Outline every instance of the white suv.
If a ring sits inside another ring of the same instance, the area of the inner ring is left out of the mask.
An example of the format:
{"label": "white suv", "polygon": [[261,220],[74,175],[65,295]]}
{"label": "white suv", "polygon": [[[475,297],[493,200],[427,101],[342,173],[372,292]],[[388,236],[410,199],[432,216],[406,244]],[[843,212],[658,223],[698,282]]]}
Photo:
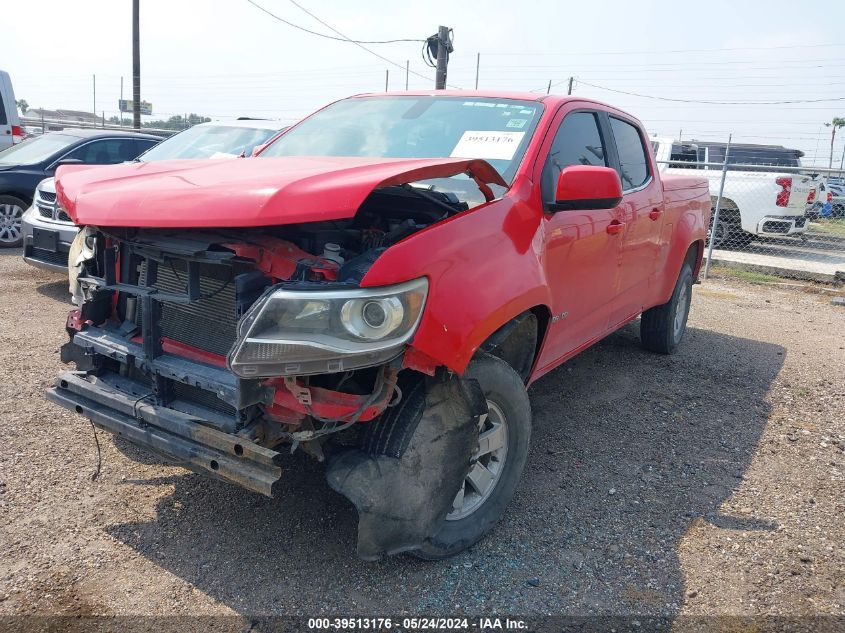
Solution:
{"label": "white suv", "polygon": [[12,87],[11,80],[7,72],[0,70],[0,151],[23,140],[24,135],[21,127],[17,109],[17,104]]}

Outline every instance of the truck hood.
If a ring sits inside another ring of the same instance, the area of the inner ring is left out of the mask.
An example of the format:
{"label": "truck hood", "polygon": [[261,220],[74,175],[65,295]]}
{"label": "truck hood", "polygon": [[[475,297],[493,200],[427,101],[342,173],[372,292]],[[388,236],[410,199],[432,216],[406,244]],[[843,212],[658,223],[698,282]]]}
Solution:
{"label": "truck hood", "polygon": [[57,170],[56,189],[59,202],[75,222],[80,225],[173,228],[208,227],[254,227],[351,218],[369,194],[376,188],[428,179],[467,173],[483,184],[508,185],[487,161],[445,158],[402,159],[297,156],[230,160],[176,160],[103,166],[63,166]]}

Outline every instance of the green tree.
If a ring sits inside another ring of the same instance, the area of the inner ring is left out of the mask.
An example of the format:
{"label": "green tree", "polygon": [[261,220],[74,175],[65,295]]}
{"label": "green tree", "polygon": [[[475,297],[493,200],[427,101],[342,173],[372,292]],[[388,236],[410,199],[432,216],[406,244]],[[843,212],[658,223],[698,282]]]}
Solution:
{"label": "green tree", "polygon": [[142,127],[162,129],[182,130],[197,124],[211,121],[210,117],[206,117],[192,113],[184,117],[180,115],[175,115],[166,120],[159,120],[144,122]]}
{"label": "green tree", "polygon": [[23,99],[20,99],[16,101],[16,106],[20,109],[21,113],[25,115],[27,111],[29,108],[27,101]]}
{"label": "green tree", "polygon": [[837,130],[845,126],[845,118],[838,117],[834,117],[831,123],[825,123],[825,126],[831,127],[831,140],[830,145],[829,168],[832,168],[833,155],[834,147],[834,142]]}

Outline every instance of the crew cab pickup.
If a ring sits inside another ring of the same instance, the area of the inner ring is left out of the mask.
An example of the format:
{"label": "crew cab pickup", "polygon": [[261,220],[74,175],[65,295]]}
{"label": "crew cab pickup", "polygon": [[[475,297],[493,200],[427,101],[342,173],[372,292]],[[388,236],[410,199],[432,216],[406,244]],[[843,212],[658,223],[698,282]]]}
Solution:
{"label": "crew cab pickup", "polygon": [[683,336],[710,215],[709,183],[697,174],[660,176],[642,126],[635,118],[611,106],[578,98],[516,93],[423,92],[356,96],[333,103],[295,125],[251,160],[158,162],[95,168],[61,167],[56,182],[58,204],[81,227],[70,254],[70,280],[78,307],[69,314],[62,358],[77,369],[60,375],[47,397],[106,430],[199,472],[268,496],[284,483],[285,456],[297,448],[325,463],[329,485],[347,497],[358,509],[358,554],[367,560],[408,550],[423,558],[444,558],[472,545],[493,527],[513,495],[527,458],[532,419],[526,386],[637,316],[645,349],[672,354]]}
{"label": "crew cab pickup", "polygon": [[[715,248],[744,248],[756,238],[792,236],[802,237],[808,228],[807,209],[815,197],[818,184],[817,178],[809,173],[802,173],[800,162],[803,152],[781,146],[746,144],[733,144],[728,152],[724,143],[708,142],[695,142],[683,143],[664,138],[656,138],[651,141],[663,176],[672,173],[683,173],[688,169],[698,169],[697,173],[708,180],[714,208],[721,188],[722,196],[713,242]],[[728,154],[728,168],[723,177],[720,163],[724,163],[726,150]]]}

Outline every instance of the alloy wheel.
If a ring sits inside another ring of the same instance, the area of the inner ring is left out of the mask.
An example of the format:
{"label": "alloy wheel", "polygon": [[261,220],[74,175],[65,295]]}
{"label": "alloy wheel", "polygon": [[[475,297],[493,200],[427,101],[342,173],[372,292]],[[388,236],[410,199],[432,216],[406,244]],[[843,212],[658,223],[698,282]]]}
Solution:
{"label": "alloy wheel", "polygon": [[496,403],[487,400],[488,414],[482,417],[479,427],[479,445],[471,461],[471,468],[453,502],[452,510],[446,517],[446,521],[455,521],[465,518],[480,508],[493,492],[503,472],[508,450],[508,437],[507,420],[501,408]]}
{"label": "alloy wheel", "polygon": [[12,204],[0,204],[0,243],[11,244],[17,243],[21,239],[23,207]]}

